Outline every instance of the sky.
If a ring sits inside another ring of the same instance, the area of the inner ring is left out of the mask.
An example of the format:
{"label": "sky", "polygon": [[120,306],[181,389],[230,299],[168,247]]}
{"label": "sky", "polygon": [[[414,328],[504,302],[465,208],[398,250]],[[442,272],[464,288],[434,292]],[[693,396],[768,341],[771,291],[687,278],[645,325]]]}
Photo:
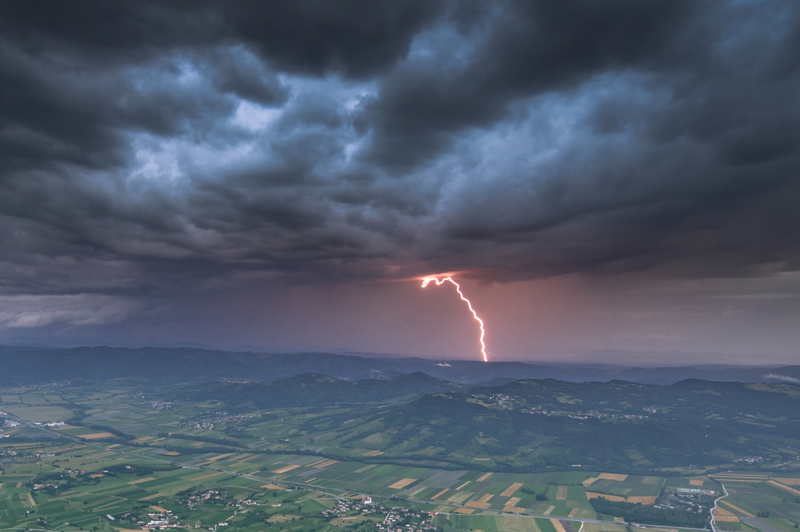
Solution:
{"label": "sky", "polygon": [[420,287],[420,277],[451,272],[486,323],[490,359],[586,361],[601,363],[800,363],[800,3],[793,0],[644,2],[640,0],[482,1],[411,0],[252,2],[111,1],[0,3],[0,343],[55,345],[201,345],[287,351],[353,351],[478,360],[477,325],[450,285]]}

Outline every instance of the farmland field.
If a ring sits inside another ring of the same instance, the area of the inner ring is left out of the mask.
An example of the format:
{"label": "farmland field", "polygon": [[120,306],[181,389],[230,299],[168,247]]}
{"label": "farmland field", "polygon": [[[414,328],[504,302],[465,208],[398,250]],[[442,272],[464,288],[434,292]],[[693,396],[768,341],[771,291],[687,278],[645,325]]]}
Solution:
{"label": "farmland field", "polygon": [[[65,530],[132,530],[159,519],[191,527],[212,528],[225,522],[233,530],[375,530],[385,519],[446,531],[625,532],[625,519],[655,524],[671,522],[678,515],[699,507],[699,528],[706,526],[710,501],[728,490],[715,512],[719,531],[792,532],[800,519],[800,473],[689,467],[647,471],[589,468],[576,463],[569,469],[518,467],[515,462],[456,449],[447,460],[437,459],[437,447],[404,453],[397,450],[401,433],[378,422],[381,409],[391,408],[394,400],[357,406],[332,403],[324,406],[230,407],[213,398],[187,399],[181,387],[151,390],[120,380],[92,385],[26,387],[0,390],[4,415],[0,488],[0,525]],[[57,421],[65,424],[49,427],[42,423]],[[418,437],[409,433],[408,446]],[[597,510],[598,500],[609,503]],[[373,505],[360,502],[370,496]],[[635,508],[647,508],[647,517]]]}

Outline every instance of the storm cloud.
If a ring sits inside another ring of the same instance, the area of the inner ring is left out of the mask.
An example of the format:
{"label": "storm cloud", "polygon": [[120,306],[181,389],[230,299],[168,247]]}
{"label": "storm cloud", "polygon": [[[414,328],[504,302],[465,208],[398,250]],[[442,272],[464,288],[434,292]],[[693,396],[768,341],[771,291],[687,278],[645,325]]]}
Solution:
{"label": "storm cloud", "polygon": [[[234,287],[253,282],[324,283],[394,280],[450,270],[486,282],[548,278],[568,274],[596,276],[642,272],[653,279],[756,278],[790,274],[800,269],[800,5],[792,1],[713,2],[675,1],[448,2],[427,0],[352,2],[16,2],[0,5],[0,294],[0,322],[27,328],[41,323],[119,321],[147,306],[147,299],[191,293],[198,285]],[[51,311],[35,311],[35,301],[58,302]]]}

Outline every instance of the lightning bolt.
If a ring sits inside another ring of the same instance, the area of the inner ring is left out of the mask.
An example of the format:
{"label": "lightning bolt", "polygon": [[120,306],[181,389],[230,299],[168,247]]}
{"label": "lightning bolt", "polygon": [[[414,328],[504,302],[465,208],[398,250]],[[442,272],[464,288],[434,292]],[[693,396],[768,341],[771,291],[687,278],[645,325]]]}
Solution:
{"label": "lightning bolt", "polygon": [[466,303],[475,320],[479,323],[481,333],[480,336],[481,351],[484,362],[488,362],[486,347],[484,340],[485,334],[485,329],[483,320],[478,316],[471,303],[464,295],[461,290],[460,285],[450,276],[443,277],[441,280],[434,276],[422,278],[422,288],[425,288],[432,280],[438,287],[448,281],[456,287],[457,292],[462,300]]}

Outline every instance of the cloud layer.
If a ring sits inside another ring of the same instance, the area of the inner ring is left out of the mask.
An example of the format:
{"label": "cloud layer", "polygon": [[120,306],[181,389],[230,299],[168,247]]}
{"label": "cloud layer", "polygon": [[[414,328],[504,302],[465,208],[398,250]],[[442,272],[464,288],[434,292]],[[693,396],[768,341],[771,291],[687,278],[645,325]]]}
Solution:
{"label": "cloud layer", "polygon": [[566,274],[594,275],[645,272],[656,278],[763,277],[798,270],[800,219],[800,6],[795,2],[642,2],[638,0],[535,2],[421,2],[151,2],[11,3],[0,6],[0,294],[4,297],[88,297],[93,301],[84,314],[2,314],[7,327],[52,320],[120,320],[130,309],[95,305],[105,297],[139,301],[189,293],[199,286],[241,287],[255,280],[318,283],[400,279],[441,271],[458,271],[486,282],[535,279]]}

